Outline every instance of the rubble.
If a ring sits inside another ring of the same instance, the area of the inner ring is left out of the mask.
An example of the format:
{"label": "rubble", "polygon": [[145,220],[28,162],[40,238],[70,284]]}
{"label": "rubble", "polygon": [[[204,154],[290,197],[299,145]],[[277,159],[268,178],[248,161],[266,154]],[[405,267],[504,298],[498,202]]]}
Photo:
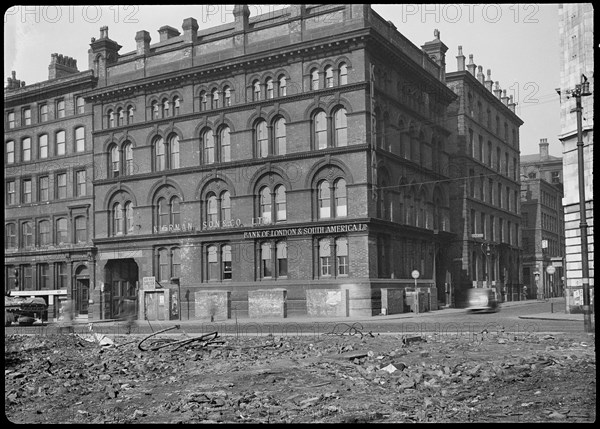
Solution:
{"label": "rubble", "polygon": [[172,333],[167,337],[153,336],[85,337],[71,334],[40,337],[18,336],[5,337],[5,415],[14,423],[209,423],[467,422],[590,422],[595,420],[595,343],[587,337],[583,342],[558,335],[509,337],[493,334],[469,338],[433,336],[418,337],[361,335],[355,325],[339,335],[324,335],[317,338],[260,336],[246,337],[190,336]]}

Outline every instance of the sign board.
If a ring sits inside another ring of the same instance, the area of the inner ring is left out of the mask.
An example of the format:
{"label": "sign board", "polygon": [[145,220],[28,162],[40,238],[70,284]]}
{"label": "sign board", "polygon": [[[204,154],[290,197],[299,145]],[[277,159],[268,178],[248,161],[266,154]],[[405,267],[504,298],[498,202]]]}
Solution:
{"label": "sign board", "polygon": [[143,289],[146,290],[155,290],[155,277],[153,276],[151,277],[143,277]]}
{"label": "sign board", "polygon": [[548,240],[545,239],[541,241],[541,245],[542,249],[547,249],[548,247]]}
{"label": "sign board", "polygon": [[473,238],[483,238],[483,233],[475,233],[470,236]]}
{"label": "sign board", "polygon": [[417,270],[413,270],[411,273],[412,278],[414,279],[418,279],[420,275],[419,271]]}
{"label": "sign board", "polygon": [[546,268],[546,272],[551,275],[555,273],[556,271],[555,267],[551,265]]}

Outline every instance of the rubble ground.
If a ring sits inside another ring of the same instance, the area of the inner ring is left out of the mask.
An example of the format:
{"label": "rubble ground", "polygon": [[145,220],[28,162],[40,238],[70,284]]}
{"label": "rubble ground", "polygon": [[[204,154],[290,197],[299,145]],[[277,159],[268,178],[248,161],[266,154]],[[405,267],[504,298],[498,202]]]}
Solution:
{"label": "rubble ground", "polygon": [[66,334],[43,336],[5,335],[5,415],[12,423],[289,423],[382,422],[595,422],[596,394],[595,336],[582,334],[560,335],[527,334],[519,336],[499,334],[407,336],[353,333],[354,335],[322,335],[311,337],[257,336],[253,337],[169,335],[129,335],[115,336]]}

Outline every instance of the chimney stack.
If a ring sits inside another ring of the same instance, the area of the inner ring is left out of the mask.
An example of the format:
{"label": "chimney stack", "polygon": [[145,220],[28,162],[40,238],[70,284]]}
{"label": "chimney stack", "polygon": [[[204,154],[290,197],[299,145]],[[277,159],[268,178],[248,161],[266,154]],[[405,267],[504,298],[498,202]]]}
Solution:
{"label": "chimney stack", "polygon": [[458,48],[457,63],[457,71],[464,71],[465,69],[465,57],[463,54],[461,45],[459,45]]}
{"label": "chimney stack", "polygon": [[516,103],[513,100],[513,96],[512,94],[509,98],[508,106],[511,111],[515,112]]}
{"label": "chimney stack", "polygon": [[506,94],[506,90],[504,90],[502,91],[503,97],[502,95],[501,100],[504,105],[508,105],[509,98]]}
{"label": "chimney stack", "polygon": [[63,77],[78,73],[77,62],[76,60],[72,58],[61,54],[53,53],[51,56],[51,63],[48,68],[49,70],[49,75],[48,79],[54,79]]}
{"label": "chimney stack", "polygon": [[186,18],[183,22],[182,27],[184,34],[184,41],[189,42],[195,42],[197,37],[197,31],[199,27],[196,19],[192,18]]}
{"label": "chimney stack", "polygon": [[539,144],[540,161],[541,160],[547,160],[549,157],[549,153],[548,149],[549,147],[549,143],[547,142],[547,138],[541,138]]}
{"label": "chimney stack", "polygon": [[473,54],[469,54],[469,63],[467,66],[468,71],[474,76],[475,76],[476,65],[474,64],[473,59]]}
{"label": "chimney stack", "polygon": [[478,69],[477,78],[482,85],[484,84],[484,81],[485,77],[483,73],[483,68],[480,64],[478,67]]}
{"label": "chimney stack", "polygon": [[491,69],[487,69],[487,80],[485,80],[485,86],[488,91],[492,92],[492,89],[493,81],[491,78]]}
{"label": "chimney stack", "polygon": [[180,35],[179,31],[173,27],[166,25],[162,27],[158,30],[158,31],[160,38],[160,42],[162,42],[171,38],[176,37]]}
{"label": "chimney stack", "polygon": [[501,98],[502,91],[499,84],[499,81],[497,81],[496,80],[494,89],[493,91],[495,96],[500,100]]}
{"label": "chimney stack", "polygon": [[137,53],[139,55],[145,55],[149,54],[150,50],[150,46],[151,38],[150,33],[144,30],[142,30],[137,32],[135,37]]}

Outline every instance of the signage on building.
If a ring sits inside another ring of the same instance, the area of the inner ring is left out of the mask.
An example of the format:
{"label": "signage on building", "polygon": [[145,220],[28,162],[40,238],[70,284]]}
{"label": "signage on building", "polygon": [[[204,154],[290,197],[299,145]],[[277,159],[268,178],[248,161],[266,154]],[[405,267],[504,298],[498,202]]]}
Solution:
{"label": "signage on building", "polygon": [[202,230],[208,230],[213,229],[226,228],[243,227],[242,220],[238,218],[234,219],[219,221],[204,221],[202,224]]}
{"label": "signage on building", "polygon": [[481,233],[474,233],[470,236],[473,238],[483,238],[484,235]]}
{"label": "signage on building", "polygon": [[153,276],[149,276],[151,277],[143,277],[143,289],[146,290],[155,290],[155,277]]}
{"label": "signage on building", "polygon": [[244,239],[291,236],[334,233],[349,232],[360,232],[367,231],[367,224],[362,224],[354,223],[352,224],[338,225],[311,227],[285,228],[280,229],[264,230],[244,232]]}
{"label": "signage on building", "polygon": [[[179,224],[169,224],[161,226],[153,226],[153,234],[188,232],[197,231],[197,228],[190,222]],[[244,226],[240,218],[234,219],[219,221],[206,221],[202,222],[200,231],[205,231],[226,228],[238,228]]]}
{"label": "signage on building", "polygon": [[194,231],[195,227],[189,221],[188,223],[176,224],[171,224],[160,226],[161,227],[155,226],[153,228],[153,233],[164,233],[183,232]]}

